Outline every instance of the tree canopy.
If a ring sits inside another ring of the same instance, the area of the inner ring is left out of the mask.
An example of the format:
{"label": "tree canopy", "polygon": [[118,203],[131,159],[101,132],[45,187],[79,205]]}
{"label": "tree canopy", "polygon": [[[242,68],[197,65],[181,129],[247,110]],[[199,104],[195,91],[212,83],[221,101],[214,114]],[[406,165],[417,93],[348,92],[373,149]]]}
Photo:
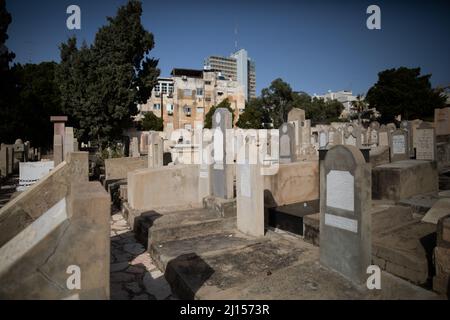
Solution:
{"label": "tree canopy", "polygon": [[431,75],[421,75],[421,68],[413,68],[399,67],[401,68],[384,70],[378,74],[378,81],[369,90],[366,97],[366,100],[371,108],[376,108],[381,114],[381,122],[390,122],[394,120],[397,115],[401,115],[403,119],[425,118],[433,115],[434,109],[444,106],[445,99],[438,90],[434,90],[431,86],[430,79]]}
{"label": "tree canopy", "polygon": [[97,141],[102,147],[112,143],[121,137],[123,130],[133,125],[131,116],[137,115],[137,104],[145,103],[149,97],[160,73],[157,67],[158,60],[148,57],[154,46],[153,35],[144,29],[141,23],[142,7],[140,1],[130,0],[127,4],[119,8],[115,17],[108,17],[108,24],[99,29],[91,46],[84,44],[78,49],[76,38],[71,38],[60,46],[61,62],[57,71],[57,78],[60,85],[62,105],[63,111],[70,116],[73,125],[79,128],[78,132],[80,141]]}
{"label": "tree canopy", "polygon": [[232,109],[229,101],[227,97],[226,99],[222,100],[218,105],[214,106],[213,105],[205,116],[204,123],[204,128],[212,129],[212,118],[216,109],[219,108],[225,108],[229,110],[232,116],[232,123],[234,123],[234,113],[233,109]]}
{"label": "tree canopy", "polygon": [[14,124],[19,113],[14,107],[16,95],[15,80],[11,70],[10,69],[10,64],[13,60],[15,56],[6,46],[5,44],[8,37],[7,31],[12,20],[11,16],[7,10],[5,0],[0,0],[0,116],[1,120],[0,125],[0,142],[10,143],[14,142],[16,132],[15,131]]}
{"label": "tree canopy", "polygon": [[156,116],[153,112],[146,112],[143,119],[141,124],[142,130],[147,131],[162,131],[164,126],[163,125],[163,119],[160,119],[162,118]]}

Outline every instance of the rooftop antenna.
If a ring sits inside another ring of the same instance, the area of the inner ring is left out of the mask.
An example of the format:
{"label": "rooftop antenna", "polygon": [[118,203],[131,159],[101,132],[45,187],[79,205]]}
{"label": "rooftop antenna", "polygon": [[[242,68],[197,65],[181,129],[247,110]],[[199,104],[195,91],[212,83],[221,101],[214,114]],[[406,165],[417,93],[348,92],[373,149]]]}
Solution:
{"label": "rooftop antenna", "polygon": [[236,21],[235,26],[234,32],[235,36],[235,51],[239,50],[238,49],[238,25]]}

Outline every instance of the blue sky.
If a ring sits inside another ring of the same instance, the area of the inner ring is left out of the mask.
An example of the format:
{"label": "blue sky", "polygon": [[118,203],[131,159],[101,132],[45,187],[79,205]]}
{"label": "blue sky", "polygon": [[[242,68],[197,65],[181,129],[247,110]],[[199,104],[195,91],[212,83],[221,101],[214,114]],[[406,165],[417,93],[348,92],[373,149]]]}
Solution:
{"label": "blue sky", "polygon": [[[350,89],[356,94],[364,93],[377,81],[377,73],[385,69],[402,66],[421,67],[423,73],[432,73],[432,85],[450,85],[450,34],[450,1],[374,1],[357,0],[327,1],[248,0],[206,1],[202,0],[164,1],[144,0],[142,22],[145,28],[155,35],[155,47],[151,54],[160,60],[159,65],[163,76],[167,76],[173,67],[201,68],[205,57],[209,55],[228,55],[235,50],[235,39],[239,48],[245,48],[256,64],[257,82],[257,94],[274,79],[280,77],[292,85],[293,89],[320,94],[330,90]],[[6,0],[8,10],[12,15],[13,21],[8,30],[9,38],[6,44],[16,55],[15,62],[59,61],[59,44],[75,33],[80,41],[92,42],[98,28],[106,23],[106,16],[113,16],[120,5],[127,0],[43,0],[39,1]],[[70,31],[66,27],[66,7],[75,3],[81,7],[81,30]],[[366,25],[366,9],[372,3],[381,7],[381,30],[367,30]],[[234,34],[237,25],[238,35]]]}

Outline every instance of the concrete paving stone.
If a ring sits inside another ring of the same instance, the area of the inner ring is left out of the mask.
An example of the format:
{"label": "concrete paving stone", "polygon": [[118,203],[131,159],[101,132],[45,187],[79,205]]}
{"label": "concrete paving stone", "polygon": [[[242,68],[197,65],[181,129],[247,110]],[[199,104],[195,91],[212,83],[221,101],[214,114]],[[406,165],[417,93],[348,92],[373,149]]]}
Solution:
{"label": "concrete paving stone", "polygon": [[123,272],[115,272],[110,274],[110,281],[113,282],[122,282],[120,283],[126,282],[130,282],[135,280],[135,276],[132,274],[127,273]]}
{"label": "concrete paving stone", "polygon": [[133,266],[129,266],[125,271],[125,272],[135,274],[142,274],[146,271],[145,268],[146,267],[135,266],[131,265]]}
{"label": "concrete paving stone", "polygon": [[125,289],[126,289],[134,294],[137,294],[142,292],[143,290],[139,285],[137,282],[129,282],[131,283],[127,283],[124,285]]}
{"label": "concrete paving stone", "polygon": [[151,274],[149,273],[148,273],[144,275],[143,282],[145,288],[147,292],[148,293],[152,295],[158,300],[163,300],[170,296],[171,294],[171,289],[169,285],[165,279],[162,275],[156,278],[153,278]]}
{"label": "concrete paving stone", "polygon": [[132,300],[150,300],[152,299],[148,296],[150,295],[148,295],[144,293],[144,294],[137,295],[132,298]]}
{"label": "concrete paving stone", "polygon": [[124,270],[129,266],[129,263],[127,262],[120,262],[118,263],[114,263],[110,265],[110,272],[116,272]]}
{"label": "concrete paving stone", "polygon": [[144,252],[145,250],[145,249],[141,244],[137,243],[130,243],[124,245],[123,250],[130,253],[134,255],[138,255]]}
{"label": "concrete paving stone", "polygon": [[122,215],[120,214],[115,214],[111,216],[112,220],[112,221],[117,222],[115,221],[124,220]]}
{"label": "concrete paving stone", "polygon": [[111,300],[129,300],[130,298],[130,296],[127,291],[126,291],[122,289],[115,291],[111,291],[111,297],[110,295]]}

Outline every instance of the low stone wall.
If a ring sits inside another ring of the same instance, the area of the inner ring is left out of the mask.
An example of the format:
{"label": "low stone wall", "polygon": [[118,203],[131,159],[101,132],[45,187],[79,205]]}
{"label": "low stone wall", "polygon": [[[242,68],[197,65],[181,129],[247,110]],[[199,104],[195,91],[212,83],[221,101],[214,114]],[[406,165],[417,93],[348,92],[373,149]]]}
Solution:
{"label": "low stone wall", "polygon": [[416,160],[403,160],[375,167],[372,171],[372,195],[373,199],[384,200],[391,200],[398,201],[418,194],[436,192],[438,191],[438,174],[436,162]]}
{"label": "low stone wall", "polygon": [[109,299],[109,281],[110,247],[109,229],[110,205],[108,195],[98,181],[71,184],[69,195],[64,197],[17,234],[13,238],[0,248],[0,299]]}
{"label": "low stone wall", "polygon": [[52,207],[59,201],[68,195],[71,183],[84,182],[88,181],[88,152],[76,152],[69,154],[68,160],[61,163],[42,179],[5,205],[0,211],[0,247],[2,246]]}
{"label": "low stone wall", "polygon": [[285,164],[281,164],[280,163],[278,173],[272,176],[264,176],[264,191],[265,197],[264,201],[265,205],[271,207],[315,200],[319,198],[319,161],[302,161]]}
{"label": "low stone wall", "polygon": [[147,168],[148,164],[148,159],[146,155],[141,157],[129,157],[115,158],[105,159],[105,180],[122,179],[126,179],[128,172],[134,171],[134,170]]}
{"label": "low stone wall", "polygon": [[157,168],[143,169],[138,170],[128,173],[128,185],[127,189],[128,195],[128,202],[131,208],[137,210],[146,210],[153,209],[165,206],[184,206],[197,205],[201,204],[198,193],[199,175],[199,165],[177,165]]}
{"label": "low stone wall", "polygon": [[0,210],[0,299],[109,299],[109,284],[110,244],[109,233],[110,201],[107,193],[98,182],[88,182],[88,152],[75,152],[68,155],[67,159],[39,181],[11,201]]}

